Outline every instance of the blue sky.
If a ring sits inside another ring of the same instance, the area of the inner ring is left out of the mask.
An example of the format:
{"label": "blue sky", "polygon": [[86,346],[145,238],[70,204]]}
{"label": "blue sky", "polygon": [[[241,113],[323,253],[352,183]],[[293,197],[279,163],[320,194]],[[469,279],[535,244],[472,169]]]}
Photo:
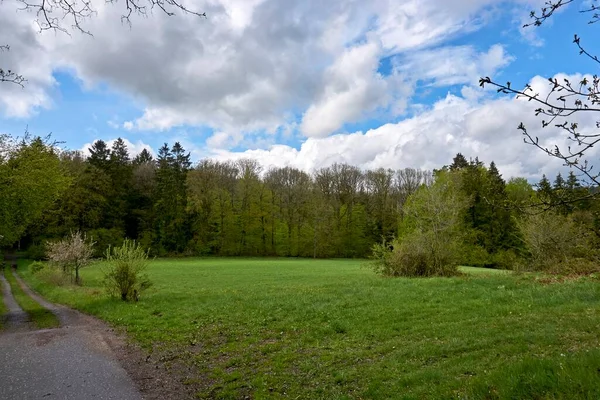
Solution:
{"label": "blue sky", "polygon": [[[97,1],[98,17],[86,22],[95,37],[35,32],[29,13],[1,13],[0,35],[13,49],[0,55],[0,66],[21,71],[28,80],[24,90],[0,85],[0,132],[18,135],[27,127],[31,133],[44,135],[50,132],[70,149],[81,149],[98,139],[110,141],[122,136],[130,142],[132,153],[146,147],[156,150],[163,142],[181,141],[197,160],[206,156],[219,159],[257,158],[265,167],[291,165],[310,170],[335,162],[348,162],[366,168],[438,167],[450,161],[455,152],[497,163],[505,176],[525,176],[532,179],[560,167],[556,162],[524,145],[514,127],[523,119],[538,127],[527,106],[478,88],[477,80],[482,74],[521,86],[538,77],[595,73],[598,66],[578,54],[571,40],[576,32],[590,50],[600,55],[596,26],[586,24],[590,16],[576,12],[585,2],[574,2],[540,28],[521,29],[530,9],[537,7],[541,1],[409,0],[405,1],[379,0],[367,5],[357,1],[295,1],[286,6],[275,0],[215,0],[199,4],[209,14],[207,20],[181,15],[170,18],[160,15],[134,20],[131,30],[120,23],[119,4],[109,6]],[[559,131],[539,131],[548,143],[564,143]],[[16,5],[10,0],[1,3],[2,12]]]}

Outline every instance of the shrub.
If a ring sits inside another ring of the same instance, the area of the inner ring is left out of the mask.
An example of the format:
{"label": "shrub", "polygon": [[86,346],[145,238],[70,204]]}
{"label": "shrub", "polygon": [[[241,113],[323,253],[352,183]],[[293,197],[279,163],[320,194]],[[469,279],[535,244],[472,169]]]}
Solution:
{"label": "shrub", "polygon": [[28,247],[27,252],[27,256],[29,259],[36,260],[43,260],[47,259],[46,254],[46,248],[47,247],[42,244],[33,244]]}
{"label": "shrub", "polygon": [[144,250],[141,246],[134,241],[125,239],[121,247],[108,247],[106,254],[106,258],[109,266],[104,272],[104,284],[107,290],[111,295],[118,296],[124,301],[133,300],[137,301],[140,293],[152,285],[144,271],[147,267],[148,261],[148,252]]}
{"label": "shrub", "polygon": [[374,246],[374,269],[381,274],[388,276],[449,276],[458,274],[458,263],[463,253],[464,233],[460,226],[469,200],[458,191],[461,176],[446,172],[440,172],[436,177],[435,183],[429,187],[422,187],[410,196],[403,209],[404,215],[401,227],[402,236],[393,243],[393,249],[389,249],[385,244]]}
{"label": "shrub", "polygon": [[35,261],[29,265],[29,270],[30,268],[31,273],[36,274],[38,273],[45,268],[46,268],[46,264],[42,262],[38,261]]}
{"label": "shrub", "polygon": [[582,222],[576,222],[573,218],[550,212],[529,216],[518,224],[529,255],[528,269],[531,270],[562,274],[581,274],[598,272],[600,263],[600,259],[594,237]]}
{"label": "shrub", "polygon": [[49,284],[56,286],[63,286],[69,282],[69,276],[64,273],[61,268],[51,265],[46,265],[36,273],[36,277],[41,280]]}

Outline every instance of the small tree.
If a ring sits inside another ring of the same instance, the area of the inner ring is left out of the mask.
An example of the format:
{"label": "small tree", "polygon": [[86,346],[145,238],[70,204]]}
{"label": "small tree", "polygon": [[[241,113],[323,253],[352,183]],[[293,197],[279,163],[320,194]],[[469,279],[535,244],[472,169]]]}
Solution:
{"label": "small tree", "polygon": [[374,269],[379,273],[389,276],[448,276],[456,274],[458,263],[462,250],[464,231],[462,222],[469,200],[459,191],[460,175],[452,172],[440,171],[436,177],[435,183],[429,187],[424,186],[411,195],[403,209],[404,213],[400,238],[394,242],[392,246],[380,245],[374,246]]}
{"label": "small tree", "polygon": [[108,269],[104,271],[104,284],[106,288],[111,295],[120,296],[121,300],[126,301],[133,299],[137,301],[140,292],[151,286],[151,283],[144,272],[147,267],[148,261],[148,252],[133,240],[125,239],[121,247],[108,247],[106,254],[106,259],[109,264]]}
{"label": "small tree", "polygon": [[57,242],[47,242],[47,255],[49,260],[62,268],[64,274],[70,274],[73,279],[73,273],[75,282],[78,286],[81,282],[79,274],[80,269],[89,264],[92,256],[94,243],[88,240],[85,234],[82,235],[80,230],[72,233],[64,239]]}

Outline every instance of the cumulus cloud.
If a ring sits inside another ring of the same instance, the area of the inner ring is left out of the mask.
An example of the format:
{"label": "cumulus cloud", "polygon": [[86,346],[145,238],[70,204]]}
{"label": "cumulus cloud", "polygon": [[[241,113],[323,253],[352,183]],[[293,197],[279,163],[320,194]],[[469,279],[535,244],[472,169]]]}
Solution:
{"label": "cumulus cloud", "polygon": [[[150,19],[134,18],[132,29],[120,22],[122,3],[93,2],[99,14],[85,23],[93,35],[36,34],[30,13],[3,12],[16,9],[14,0],[6,0],[2,5],[0,32],[6,39],[32,54],[15,54],[21,66],[29,65],[33,70],[25,70],[31,83],[24,92],[13,91],[2,98],[6,114],[24,116],[39,107],[49,107],[54,79],[51,73],[58,68],[68,68],[89,89],[101,83],[134,99],[144,107],[142,115],[123,124],[124,129],[164,131],[180,125],[208,126],[218,131],[250,133],[261,132],[273,133],[292,125],[303,115],[301,130],[306,136],[322,136],[334,132],[345,123],[354,121],[379,108],[389,109],[392,114],[401,112],[412,92],[412,84],[402,79],[384,77],[376,70],[382,57],[437,45],[457,33],[477,29],[481,23],[481,11],[494,4],[494,0],[375,0],[367,3],[356,0],[310,0],[293,2],[273,0],[209,0],[202,5],[208,19],[180,15],[170,18],[157,11]],[[19,46],[21,40],[27,40],[27,46]],[[4,35],[15,31],[20,35]]]}
{"label": "cumulus cloud", "polygon": [[[132,29],[119,23],[123,3],[94,2],[99,14],[85,23],[94,36],[37,34],[29,13],[13,13],[16,0],[6,0],[0,4],[0,37],[12,46],[11,52],[1,54],[0,62],[4,68],[13,66],[29,80],[25,89],[3,86],[0,92],[0,112],[9,117],[28,117],[41,109],[52,107],[53,96],[59,89],[52,72],[67,70],[87,89],[105,85],[141,105],[140,115],[118,123],[120,128],[133,132],[139,130],[170,133],[175,126],[211,127],[214,132],[204,147],[189,137],[190,146],[200,155],[210,151],[218,158],[255,157],[266,165],[294,165],[310,171],[333,162],[348,162],[365,168],[414,166],[433,169],[449,162],[456,151],[497,163],[512,175],[534,176],[551,164],[551,159],[523,144],[515,128],[520,120],[539,126],[525,104],[510,99],[491,100],[486,93],[466,85],[459,97],[449,95],[411,118],[396,122],[410,102],[417,82],[434,87],[471,84],[481,75],[494,75],[514,59],[501,43],[484,49],[467,46],[448,46],[449,39],[481,28],[498,0],[331,0],[280,1],[276,0],[208,0],[201,5],[209,18],[203,19],[182,15],[171,18],[157,12],[150,19],[134,18]],[[360,122],[382,112],[391,123],[363,132],[340,134],[348,123]],[[302,134],[306,139],[298,149],[276,143],[267,136]],[[150,147],[139,141],[129,144],[132,154]],[[507,2],[517,7],[544,0],[514,0]],[[236,153],[227,150],[253,143],[255,149]],[[392,60],[392,71],[382,71],[383,60]],[[559,133],[546,139],[562,142]],[[410,105],[413,112],[420,106]],[[546,138],[548,130],[539,133]]]}
{"label": "cumulus cloud", "polygon": [[[289,146],[277,145],[265,150],[252,150],[241,152],[214,151],[213,157],[220,160],[250,157],[259,160],[265,167],[276,167],[293,166],[310,172],[337,162],[344,162],[356,165],[364,169],[414,167],[428,169],[438,168],[451,162],[453,156],[460,151],[467,157],[477,157],[488,163],[494,160],[506,178],[520,176],[535,180],[540,178],[543,173],[555,173],[562,168],[560,161],[523,142],[522,136],[516,128],[523,121],[533,136],[539,138],[541,144],[551,148],[556,144],[565,149],[570,143],[562,130],[553,128],[541,129],[541,121],[533,112],[535,105],[522,99],[507,98],[491,98],[481,93],[477,96],[469,93],[475,89],[470,88],[465,91],[471,95],[467,97],[448,95],[426,111],[397,123],[389,124],[368,131],[334,135],[323,138],[309,138],[297,149]],[[547,80],[535,76],[529,83],[542,95],[548,92]],[[594,127],[594,116],[580,114],[577,119],[581,126]],[[587,156],[591,159],[597,158],[598,151],[594,148]],[[570,76],[570,80],[574,81],[581,76]]]}
{"label": "cumulus cloud", "polygon": [[395,69],[411,76],[416,80],[422,81],[433,86],[447,86],[461,84],[471,84],[476,81],[482,76],[491,76],[514,60],[514,57],[508,54],[501,44],[492,45],[486,52],[477,52],[473,46],[454,46],[416,52],[394,59]]}
{"label": "cumulus cloud", "polygon": [[50,108],[52,104],[51,91],[56,87],[56,82],[52,74],[54,66],[52,60],[51,55],[46,52],[39,42],[30,20],[25,19],[15,11],[18,6],[14,0],[7,0],[0,4],[2,12],[0,12],[0,44],[10,46],[10,50],[0,50],[0,67],[6,70],[11,70],[25,77],[27,81],[23,87],[10,83],[2,83],[0,91],[0,113],[10,117],[26,118],[31,116],[41,109]]}
{"label": "cumulus cloud", "polygon": [[325,136],[337,130],[347,122],[353,122],[366,113],[380,106],[386,105],[388,97],[387,80],[377,72],[381,50],[377,44],[371,43],[366,43],[347,49],[324,74],[324,87],[317,101],[310,106],[303,117],[301,128],[303,134],[310,137],[320,137]]}

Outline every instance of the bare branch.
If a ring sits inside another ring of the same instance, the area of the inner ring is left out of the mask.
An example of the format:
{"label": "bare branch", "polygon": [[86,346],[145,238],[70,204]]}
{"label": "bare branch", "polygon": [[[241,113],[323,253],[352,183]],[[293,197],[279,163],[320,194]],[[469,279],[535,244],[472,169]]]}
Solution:
{"label": "bare branch", "polygon": [[[17,0],[21,5],[20,10],[32,12],[36,15],[36,22],[40,31],[51,30],[58,31],[69,34],[71,29],[86,34],[92,35],[84,26],[86,21],[96,15],[97,13],[92,0]],[[202,17],[206,17],[206,14],[188,8],[183,4],[176,0],[124,0],[124,5],[125,11],[121,18],[125,22],[130,24],[130,18],[134,13],[144,17],[155,8],[169,16],[173,16],[177,11]],[[107,3],[115,4],[120,0],[106,0]]]}
{"label": "bare branch", "polygon": [[[17,73],[11,70],[6,70],[0,67],[0,83],[4,82],[11,83],[24,87],[23,83],[26,81],[24,77]],[[0,45],[0,52],[7,51],[11,50],[9,45]]]}

